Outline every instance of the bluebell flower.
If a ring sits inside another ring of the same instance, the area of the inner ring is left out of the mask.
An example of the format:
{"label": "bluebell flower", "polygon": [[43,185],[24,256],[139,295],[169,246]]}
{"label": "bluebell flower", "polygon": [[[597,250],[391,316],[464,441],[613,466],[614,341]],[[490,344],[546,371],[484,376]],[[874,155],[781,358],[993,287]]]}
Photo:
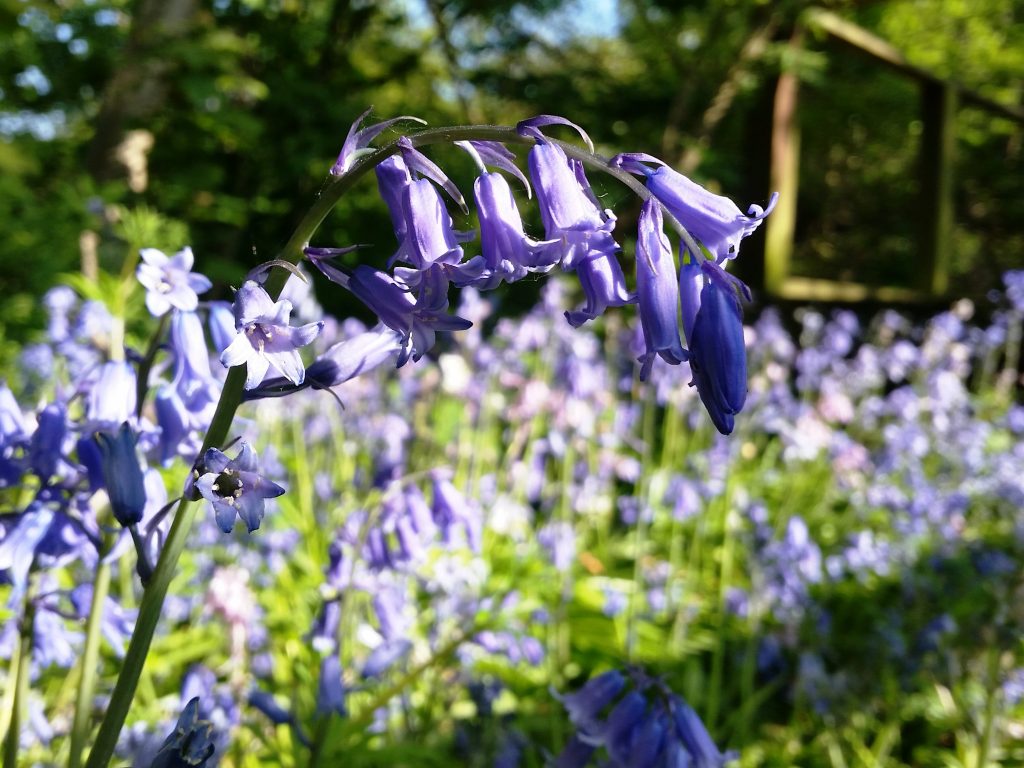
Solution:
{"label": "bluebell flower", "polygon": [[172,733],[168,735],[149,768],[204,768],[210,760],[215,751],[213,726],[209,721],[201,720],[199,714],[199,698],[195,697],[189,701],[182,712]]}
{"label": "bluebell flower", "polygon": [[576,726],[581,738],[589,743],[602,729],[601,717],[606,709],[618,696],[626,686],[626,678],[617,670],[610,670],[589,680],[579,691],[561,696],[560,701],[565,708],[572,723]]}
{"label": "bluebell flower", "polygon": [[676,277],[675,262],[670,244],[663,230],[661,207],[655,200],[649,199],[643,204],[639,221],[636,258],[638,307],[646,348],[645,354],[639,358],[642,365],[640,376],[642,381],[648,378],[655,356],[659,355],[667,362],[674,365],[683,362],[688,357],[681,343],[679,331],[679,287]]}
{"label": "bluebell flower", "polygon": [[381,133],[396,123],[402,121],[411,121],[426,125],[425,121],[412,116],[400,116],[359,128],[362,123],[370,113],[372,107],[362,113],[351,126],[337,160],[330,170],[331,176],[340,176],[347,172],[361,155],[367,154],[375,150],[368,148],[369,143]]}
{"label": "bluebell flower", "polygon": [[[118,658],[123,658],[126,645],[133,631],[136,611],[127,611],[112,597],[106,596],[101,607],[100,632]],[[92,607],[93,589],[92,584],[83,584],[74,588],[69,594],[70,601],[78,618],[84,620],[88,617]]]}
{"label": "bluebell flower", "polygon": [[4,524],[4,536],[0,543],[0,573],[9,580],[13,588],[11,598],[12,602],[19,600],[28,584],[28,575],[36,556],[37,549],[49,532],[57,514],[54,510],[39,502],[34,502],[23,513],[13,520],[6,518]]}
{"label": "bluebell flower", "polygon": [[514,282],[533,272],[548,272],[561,258],[561,244],[559,240],[537,241],[527,236],[510,187],[502,174],[485,172],[478,176],[474,184],[474,192],[480,224],[481,253],[488,271],[484,280],[475,284],[482,289],[494,288],[501,282]]}
{"label": "bluebell flower", "polygon": [[403,334],[379,322],[374,328],[333,345],[306,368],[305,381],[298,387],[282,377],[265,380],[259,387],[247,393],[246,399],[255,399],[284,395],[309,386],[315,389],[328,389],[365,374],[386,363],[396,363],[403,350]]}
{"label": "bluebell flower", "polygon": [[28,462],[30,467],[45,484],[56,472],[63,455],[63,444],[68,431],[66,407],[59,403],[50,403],[39,414],[37,427],[29,443],[28,452]]}
{"label": "bluebell flower", "polygon": [[185,247],[171,257],[156,249],[146,248],[140,251],[141,262],[137,269],[137,279],[147,289],[146,305],[152,315],[159,317],[165,314],[173,308],[183,311],[194,311],[198,305],[198,295],[210,289],[212,285],[211,281],[203,275],[191,272],[195,258],[190,247]]}
{"label": "bluebell flower", "polygon": [[282,707],[271,693],[255,687],[250,693],[248,697],[248,703],[269,718],[274,725],[285,725],[293,723],[294,719],[293,715],[287,710]]}
{"label": "bluebell flower", "polygon": [[[712,256],[719,264],[738,255],[741,240],[754,232],[764,218],[770,214],[778,200],[778,193],[773,193],[766,208],[750,205],[745,215],[731,199],[713,193],[674,170],[658,159],[642,153],[623,153],[611,159],[610,165],[645,177],[645,184],[654,195]],[[648,167],[648,163],[657,166],[653,169]]]}
{"label": "bluebell flower", "polygon": [[101,429],[114,429],[124,422],[134,418],[137,397],[135,369],[128,363],[123,361],[109,361],[102,366],[96,379],[89,388],[86,410],[86,418],[91,425]]}
{"label": "bluebell flower", "polygon": [[143,473],[136,450],[136,437],[128,423],[124,421],[116,435],[105,432],[98,432],[95,436],[102,455],[102,468],[105,485],[113,514],[121,525],[127,527],[137,524],[142,518],[146,503],[146,494]]}
{"label": "bluebell flower", "polygon": [[561,263],[564,268],[571,269],[587,258],[598,254],[611,255],[620,250],[612,235],[616,219],[607,211],[602,211],[596,203],[589,187],[581,185],[582,168],[579,173],[559,146],[540,140],[530,151],[528,158],[529,171],[535,190],[546,239],[559,241],[561,245]]}
{"label": "bluebell flower", "polygon": [[[472,325],[468,320],[447,314],[448,305],[446,283],[443,276],[430,270],[424,270],[425,282],[421,283],[420,297],[414,296],[411,287],[388,274],[367,265],[359,265],[351,273],[347,286],[359,299],[371,309],[386,326],[402,334],[402,350],[396,362],[400,367],[411,357],[415,362],[434,345],[436,331],[464,330]],[[445,283],[445,289],[427,290],[431,281]]]}
{"label": "bluebell flower", "polygon": [[370,679],[379,677],[385,672],[408,655],[412,648],[412,643],[403,637],[382,642],[372,650],[364,663],[361,673],[363,678]]}
{"label": "bluebell flower", "polygon": [[343,681],[341,664],[337,651],[325,657],[321,663],[317,697],[317,713],[322,715],[334,713],[344,718],[347,714],[346,697],[346,692]]}
{"label": "bluebell flower", "polygon": [[564,312],[568,322],[574,327],[578,327],[589,320],[599,317],[607,307],[623,306],[635,301],[635,296],[628,291],[622,270],[614,254],[603,251],[597,251],[577,263],[576,270],[586,301],[583,308]]}
{"label": "bluebell flower", "polygon": [[242,442],[238,455],[232,460],[216,448],[209,449],[203,457],[200,467],[195,471],[200,474],[194,480],[194,486],[201,496],[213,504],[217,524],[226,534],[232,530],[236,515],[245,523],[250,533],[258,529],[264,514],[264,499],[281,496],[285,491],[282,487],[266,479],[259,474],[257,453],[248,443]]}
{"label": "bluebell flower", "polygon": [[219,355],[228,347],[235,338],[235,320],[231,304],[225,301],[214,301],[209,303],[208,312],[208,324],[214,351]]}
{"label": "bluebell flower", "polygon": [[610,768],[720,768],[734,758],[733,754],[722,754],[693,710],[660,680],[650,677],[638,669],[630,669],[628,678],[614,670],[591,680],[578,693],[565,696],[562,700],[577,731],[555,764],[567,768],[586,765],[595,750],[602,747],[608,755]]}
{"label": "bluebell flower", "polygon": [[247,364],[247,375],[245,389],[252,389],[259,385],[271,366],[294,384],[302,384],[304,377],[304,366],[297,350],[313,341],[319,334],[323,326],[322,321],[292,328],[288,323],[292,308],[291,303],[286,300],[274,302],[266,291],[256,282],[248,280],[237,290],[233,307],[237,334],[232,342],[221,354],[221,362],[227,367]]}
{"label": "bluebell flower", "polygon": [[734,416],[740,412],[746,400],[747,386],[746,352],[739,296],[749,289],[709,260],[702,263],[702,270],[706,280],[700,294],[700,305],[696,313],[690,338],[690,364],[693,375],[693,382],[716,428],[723,434],[730,434],[734,427]]}

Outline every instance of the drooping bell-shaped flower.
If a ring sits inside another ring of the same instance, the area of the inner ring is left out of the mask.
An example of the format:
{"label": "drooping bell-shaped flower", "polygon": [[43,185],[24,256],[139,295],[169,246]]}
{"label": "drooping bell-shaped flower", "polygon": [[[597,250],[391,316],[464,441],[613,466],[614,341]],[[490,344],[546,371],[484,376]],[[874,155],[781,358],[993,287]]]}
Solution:
{"label": "drooping bell-shaped flower", "polygon": [[612,254],[620,250],[611,233],[614,228],[615,219],[596,205],[588,187],[582,187],[577,173],[562,149],[556,144],[540,141],[529,151],[528,165],[547,239],[560,241],[561,245],[561,264],[566,269],[571,269],[588,257],[599,253]]}
{"label": "drooping bell-shaped flower", "polygon": [[734,427],[734,417],[744,406],[747,390],[747,370],[741,306],[739,297],[746,287],[715,264],[705,261],[702,267],[706,280],[700,295],[700,305],[697,311],[690,340],[690,364],[693,374],[693,382],[716,428],[723,434],[730,434]]}
{"label": "drooping bell-shaped flower", "polygon": [[322,321],[292,328],[288,323],[293,306],[286,300],[274,302],[264,288],[254,281],[248,280],[237,291],[233,307],[237,335],[221,355],[221,362],[227,367],[247,364],[246,390],[258,386],[271,366],[296,385],[301,384],[304,378],[304,366],[297,350],[313,341],[324,327]]}
{"label": "drooping bell-shaped flower", "polygon": [[[752,204],[745,215],[730,198],[713,193],[674,170],[657,158],[641,153],[623,153],[612,159],[610,165],[645,177],[645,184],[673,215],[712,255],[719,264],[738,255],[741,240],[754,232],[766,216],[771,213],[777,201],[778,193],[773,193],[766,208]],[[657,166],[653,169],[648,167],[648,163]]]}
{"label": "drooping bell-shaped flower", "polygon": [[137,524],[142,519],[146,504],[146,494],[143,471],[140,465],[136,449],[136,436],[126,421],[121,426],[117,433],[99,432],[95,436],[102,455],[102,469],[104,481],[113,514],[121,525],[127,527]]}
{"label": "drooping bell-shaped flower", "polygon": [[52,403],[44,408],[39,415],[37,428],[30,441],[28,452],[29,466],[45,484],[56,472],[63,455],[63,445],[68,429],[66,408],[61,403]]}
{"label": "drooping bell-shaped flower", "polygon": [[661,207],[655,199],[648,199],[643,205],[639,221],[636,259],[638,308],[647,352],[638,359],[642,363],[640,379],[647,380],[656,355],[660,355],[666,362],[675,365],[688,359],[681,343],[679,329],[679,292],[674,258],[670,244],[663,230]]}
{"label": "drooping bell-shaped flower", "polygon": [[[359,265],[351,273],[347,287],[374,312],[385,325],[402,334],[402,350],[397,361],[399,368],[411,357],[415,362],[434,345],[436,331],[466,330],[473,324],[467,320],[448,314],[447,281],[441,271],[431,269],[410,271],[421,280],[419,286],[411,286],[386,273],[366,265]],[[418,298],[412,291],[418,287]]]}
{"label": "drooping bell-shaped flower", "polygon": [[601,718],[603,712],[626,686],[626,678],[617,670],[610,670],[590,679],[579,691],[562,696],[560,700],[567,712],[571,721],[577,728],[582,739],[588,743],[594,743],[593,738],[602,731],[603,724]]}
{"label": "drooping bell-shaped flower", "polygon": [[199,477],[194,480],[194,486],[201,496],[212,503],[218,525],[227,534],[233,529],[236,514],[246,525],[250,533],[258,529],[264,514],[264,501],[268,498],[275,498],[285,493],[285,489],[259,474],[257,453],[248,443],[242,442],[238,455],[232,460],[219,450],[212,447],[206,452],[198,469]]}
{"label": "drooping bell-shaped flower", "polygon": [[147,289],[146,305],[152,315],[159,317],[165,314],[173,308],[183,311],[194,311],[198,305],[198,295],[210,289],[212,282],[203,275],[191,272],[194,262],[194,256],[191,248],[185,247],[170,257],[155,248],[145,248],[140,251],[141,262],[137,269],[137,279]]}
{"label": "drooping bell-shaped flower", "polygon": [[474,192],[480,224],[481,252],[487,268],[487,277],[476,285],[482,289],[494,288],[501,282],[515,282],[531,272],[548,272],[561,258],[560,240],[536,241],[525,234],[523,223],[509,184],[501,174],[486,172],[478,176],[474,184]]}
{"label": "drooping bell-shaped flower", "polygon": [[564,312],[568,321],[573,327],[578,327],[587,321],[599,317],[608,307],[623,306],[635,301],[635,296],[628,291],[622,269],[614,255],[603,251],[598,251],[577,264],[576,271],[587,302],[583,308]]}

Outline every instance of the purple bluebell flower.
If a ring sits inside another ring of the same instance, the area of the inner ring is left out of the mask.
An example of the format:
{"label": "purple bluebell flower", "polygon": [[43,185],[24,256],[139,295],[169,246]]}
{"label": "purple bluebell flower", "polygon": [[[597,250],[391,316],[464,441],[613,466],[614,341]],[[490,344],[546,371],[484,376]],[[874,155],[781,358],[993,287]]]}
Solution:
{"label": "purple bluebell flower", "polygon": [[663,229],[661,208],[656,200],[650,199],[643,204],[639,221],[636,259],[638,308],[646,346],[645,354],[639,359],[642,364],[640,376],[642,381],[648,378],[655,356],[659,355],[667,362],[676,366],[688,358],[682,346],[679,333],[679,286],[676,279],[676,269],[671,247]]}
{"label": "purple bluebell flower", "polygon": [[447,314],[447,290],[421,290],[419,299],[414,296],[409,286],[386,273],[366,265],[359,265],[352,272],[347,287],[376,314],[384,324],[403,335],[403,347],[396,364],[400,367],[411,357],[415,362],[434,345],[436,331],[466,330],[472,324],[463,318]]}
{"label": "purple bluebell flower", "polygon": [[267,717],[274,725],[284,725],[291,724],[294,719],[292,714],[279,704],[272,694],[259,688],[255,688],[249,693],[248,703]]}
{"label": "purple bluebell flower", "polygon": [[247,364],[246,390],[257,387],[271,366],[294,384],[301,384],[304,379],[304,366],[297,350],[313,341],[324,327],[322,321],[292,328],[288,323],[292,307],[286,299],[275,303],[259,284],[251,280],[245,282],[236,293],[234,306],[236,337],[220,356],[221,362],[227,367]]}
{"label": "purple bluebell flower", "polygon": [[238,455],[232,460],[216,448],[209,449],[202,459],[200,473],[193,484],[202,497],[213,503],[217,524],[226,533],[231,532],[237,514],[246,525],[250,533],[258,529],[264,514],[264,499],[281,496],[285,491],[282,487],[259,475],[257,453],[248,443],[242,442]]}
{"label": "purple bluebell flower", "polygon": [[[466,234],[459,234],[454,229],[452,221],[436,187],[427,179],[418,179],[407,184],[402,193],[402,206],[407,241],[403,259],[417,269],[436,263],[459,265],[463,258],[463,250],[458,241],[467,239]],[[468,237],[475,237],[475,233],[470,232]]]}
{"label": "purple bluebell flower", "polygon": [[626,678],[617,670],[609,670],[587,681],[581,689],[573,693],[561,696],[560,700],[569,715],[571,721],[577,728],[581,738],[589,742],[601,732],[602,726],[600,718],[604,711],[618,696],[626,686]]}
{"label": "purple bluebell flower", "polygon": [[66,408],[61,403],[53,403],[43,408],[39,415],[37,428],[30,441],[28,449],[28,461],[31,468],[45,484],[56,472],[63,455],[63,445],[68,429]]}
{"label": "purple bluebell flower", "polygon": [[629,761],[633,748],[634,733],[642,726],[647,712],[647,702],[640,692],[633,690],[627,693],[612,709],[600,732],[600,739],[604,744],[611,758],[619,765],[632,765]]}
{"label": "purple bluebell flower", "polygon": [[78,298],[73,289],[66,285],[58,285],[47,291],[43,298],[43,303],[49,315],[49,321],[47,335],[52,342],[58,344],[68,339],[70,332],[70,326],[69,315],[78,302]]}
{"label": "purple bluebell flower", "polygon": [[547,239],[560,241],[562,267],[571,269],[588,257],[598,254],[614,255],[620,249],[611,234],[616,220],[608,211],[602,212],[595,203],[588,187],[583,187],[572,164],[559,146],[540,140],[531,150],[528,156],[529,169]]}
{"label": "purple bluebell flower", "polygon": [[0,541],[0,572],[13,586],[12,600],[18,601],[28,583],[28,575],[36,556],[37,549],[49,532],[57,513],[38,501],[31,504],[16,520],[4,519],[4,537]]}
{"label": "purple bluebell flower", "polygon": [[568,322],[575,328],[590,320],[597,318],[609,307],[626,305],[635,301],[635,296],[628,291],[621,267],[612,253],[598,250],[578,263],[576,269],[586,300],[584,308],[564,312]]}
{"label": "purple bluebell flower", "polygon": [[412,648],[412,644],[409,640],[402,638],[383,641],[372,651],[364,663],[361,674],[364,679],[370,679],[380,677],[385,672],[408,655]]}
{"label": "purple bluebell flower", "polygon": [[317,699],[317,712],[322,715],[334,713],[342,717],[347,716],[346,693],[343,680],[341,664],[338,654],[335,652],[325,657],[321,663]]}
{"label": "purple bluebell flower", "polygon": [[139,251],[142,260],[137,269],[138,280],[147,290],[146,305],[152,315],[159,317],[165,314],[173,308],[187,312],[194,311],[198,305],[198,295],[210,289],[212,285],[211,281],[203,275],[191,272],[194,261],[194,256],[190,247],[185,247],[171,257],[156,249],[146,248]]}
{"label": "purple bluebell flower", "polygon": [[400,121],[408,120],[425,125],[425,121],[415,117],[404,115],[360,128],[360,126],[372,110],[372,107],[362,113],[351,126],[337,160],[330,170],[331,176],[340,176],[347,172],[361,155],[375,151],[368,147],[369,143],[381,133]]}
{"label": "purple bluebell flower", "polygon": [[109,361],[101,367],[98,377],[92,384],[89,390],[86,409],[86,417],[89,423],[99,428],[114,429],[124,422],[134,418],[137,398],[135,369],[128,363],[121,361]]}
{"label": "purple bluebell flower", "polygon": [[697,311],[690,340],[690,364],[693,375],[693,382],[716,428],[723,434],[730,434],[734,426],[734,417],[742,408],[746,400],[747,384],[746,352],[743,331],[742,315],[738,295],[747,288],[714,264],[706,260],[702,265],[706,281],[700,295],[700,306]]}
{"label": "purple bluebell flower", "polygon": [[220,355],[235,339],[235,319],[231,304],[225,301],[215,301],[209,303],[208,312],[208,324],[214,350]]}
{"label": "purple bluebell flower", "polygon": [[283,377],[268,379],[246,395],[246,399],[277,396],[296,391],[301,388],[328,389],[365,374],[384,364],[397,362],[403,350],[403,334],[379,322],[374,328],[333,345],[306,368],[305,382],[297,387]]}
{"label": "purple bluebell flower", "polygon": [[151,768],[205,768],[215,752],[213,725],[209,721],[201,720],[199,713],[199,698],[195,697],[189,701],[182,712],[172,733],[168,735],[151,764]]}
{"label": "purple bluebell flower", "polygon": [[[719,264],[738,255],[741,240],[755,231],[762,220],[774,209],[779,193],[773,193],[766,208],[751,204],[746,215],[729,198],[712,193],[671,168],[660,160],[644,153],[623,153],[613,158],[608,165],[644,176],[647,188],[701,244]],[[650,169],[645,163],[655,164],[656,168]]]}
{"label": "purple bluebell flower", "polygon": [[[108,643],[118,658],[123,658],[126,644],[130,637],[134,628],[135,612],[126,610],[115,600],[111,597],[107,596],[100,608],[102,616],[100,622],[101,633]],[[76,587],[70,592],[69,596],[76,615],[81,619],[86,619],[90,613],[93,596],[93,588],[91,584],[83,584]]]}
{"label": "purple bluebell flower", "polygon": [[140,465],[136,449],[136,437],[128,423],[124,421],[116,435],[105,432],[98,432],[95,436],[102,455],[102,468],[105,485],[114,516],[122,526],[129,527],[141,521],[146,504],[146,493],[142,469]]}

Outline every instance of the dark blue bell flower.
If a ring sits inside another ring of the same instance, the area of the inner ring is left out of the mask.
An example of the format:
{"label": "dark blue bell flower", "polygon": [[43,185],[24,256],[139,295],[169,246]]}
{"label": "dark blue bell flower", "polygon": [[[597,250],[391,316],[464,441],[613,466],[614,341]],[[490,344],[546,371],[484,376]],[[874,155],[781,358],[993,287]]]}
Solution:
{"label": "dark blue bell flower", "polygon": [[199,697],[190,700],[182,712],[172,733],[168,735],[154,759],[150,768],[205,768],[215,751],[213,726],[209,721],[201,720],[199,714]]}
{"label": "dark blue bell flower", "polygon": [[412,648],[412,643],[404,638],[397,638],[392,640],[386,640],[373,649],[364,663],[361,674],[364,679],[370,679],[380,677],[385,672],[408,655]]}
{"label": "dark blue bell flower", "polygon": [[43,408],[39,415],[37,427],[30,441],[28,451],[28,463],[34,473],[45,483],[54,475],[63,456],[63,444],[68,431],[66,408],[62,404],[53,403]]}
{"label": "dark blue bell flower", "polygon": [[619,670],[610,670],[591,679],[577,692],[563,695],[560,699],[568,714],[571,722],[576,726],[582,739],[589,741],[603,731],[603,725],[600,719],[606,708],[625,689],[626,679]]}
{"label": "dark blue bell flower", "polygon": [[603,728],[602,739],[610,757],[620,765],[632,765],[629,761],[633,750],[633,744],[637,732],[643,725],[648,706],[644,696],[636,690],[631,690],[612,709]]}
{"label": "dark blue bell flower", "polygon": [[682,700],[674,696],[670,702],[670,708],[674,720],[676,734],[690,755],[692,768],[721,768],[727,761],[728,757],[719,751],[703,723],[692,708]]}
{"label": "dark blue bell flower", "polygon": [[141,521],[146,504],[146,494],[143,473],[136,450],[136,437],[128,423],[124,422],[116,434],[105,432],[97,432],[95,436],[102,456],[102,469],[104,482],[114,516],[121,525],[127,527],[134,525]]}
{"label": "dark blue bell flower", "polygon": [[747,367],[741,308],[738,296],[740,283],[711,262],[704,262],[703,269],[707,280],[700,294],[700,306],[697,312],[690,340],[690,364],[693,375],[693,382],[716,428],[723,434],[730,434],[734,427],[734,417],[744,406],[747,390]]}

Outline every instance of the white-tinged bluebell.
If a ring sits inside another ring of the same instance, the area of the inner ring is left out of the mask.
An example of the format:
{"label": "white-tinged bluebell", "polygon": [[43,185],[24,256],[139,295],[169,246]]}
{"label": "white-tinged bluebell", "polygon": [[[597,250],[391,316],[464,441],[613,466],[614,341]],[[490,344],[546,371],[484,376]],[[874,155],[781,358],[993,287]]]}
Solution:
{"label": "white-tinged bluebell", "polygon": [[211,281],[203,275],[191,272],[194,262],[194,256],[191,248],[185,247],[170,257],[158,249],[145,248],[140,251],[141,262],[136,271],[138,280],[146,289],[146,305],[152,315],[158,317],[165,314],[173,308],[183,311],[194,311],[198,306],[198,295],[210,289],[212,285]]}
{"label": "white-tinged bluebell", "polygon": [[274,302],[264,288],[252,280],[245,282],[237,291],[233,307],[237,334],[232,342],[221,354],[220,361],[227,367],[247,364],[246,389],[252,389],[259,385],[271,366],[294,384],[302,384],[304,377],[304,366],[297,350],[313,341],[321,331],[324,323],[318,322],[292,328],[288,323],[293,306],[286,300]]}

